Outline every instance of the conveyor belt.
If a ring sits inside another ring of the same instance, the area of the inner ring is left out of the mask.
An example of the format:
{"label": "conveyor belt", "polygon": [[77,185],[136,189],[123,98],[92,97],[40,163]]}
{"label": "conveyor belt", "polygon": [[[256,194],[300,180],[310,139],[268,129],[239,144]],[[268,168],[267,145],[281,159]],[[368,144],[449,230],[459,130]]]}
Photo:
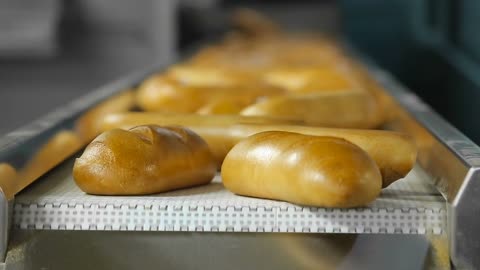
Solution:
{"label": "conveyor belt", "polygon": [[77,188],[71,177],[72,159],[61,165],[24,191],[15,200],[13,222],[15,227],[23,229],[84,230],[170,231],[231,231],[264,232],[314,232],[337,233],[365,233],[438,234],[445,233],[446,225],[446,204],[444,199],[429,182],[427,176],[418,166],[405,178],[385,189],[377,200],[367,207],[354,209],[332,209],[304,207],[283,202],[236,196],[223,188],[220,177],[216,177],[212,183],[205,186],[149,196],[97,196],[87,195]]}

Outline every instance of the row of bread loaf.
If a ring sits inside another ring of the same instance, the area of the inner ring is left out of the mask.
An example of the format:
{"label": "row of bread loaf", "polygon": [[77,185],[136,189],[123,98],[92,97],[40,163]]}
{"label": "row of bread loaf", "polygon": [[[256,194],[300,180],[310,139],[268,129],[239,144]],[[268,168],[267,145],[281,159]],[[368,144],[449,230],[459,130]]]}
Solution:
{"label": "row of bread loaf", "polygon": [[[373,129],[389,119],[383,92],[364,70],[331,41],[311,36],[289,36],[281,34],[273,37],[252,39],[232,38],[202,50],[188,61],[171,67],[146,79],[138,88],[124,93],[123,107],[107,101],[103,108],[94,110],[77,122],[77,130],[85,138],[95,138],[75,163],[74,178],[79,187],[87,193],[103,195],[137,195],[157,193],[209,183],[220,169],[224,186],[235,194],[287,201],[300,204],[328,207],[352,207],[366,205],[379,196],[381,189],[406,175],[415,164],[417,151],[414,142],[404,133]],[[146,112],[125,112],[135,103]]]}

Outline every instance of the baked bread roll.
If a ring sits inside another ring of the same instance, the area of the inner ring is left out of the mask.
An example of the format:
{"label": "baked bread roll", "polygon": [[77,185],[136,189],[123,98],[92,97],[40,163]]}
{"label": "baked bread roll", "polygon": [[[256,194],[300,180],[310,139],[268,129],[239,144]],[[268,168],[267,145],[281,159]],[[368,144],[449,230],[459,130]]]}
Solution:
{"label": "baked bread roll", "polygon": [[201,114],[209,115],[216,114],[231,114],[235,115],[241,112],[247,106],[254,103],[259,97],[248,97],[240,98],[232,96],[223,96],[225,97],[220,97],[213,99],[205,104],[205,105],[196,111],[196,113]]}
{"label": "baked bread roll", "polygon": [[235,70],[224,68],[218,68],[214,66],[194,65],[177,65],[170,68],[166,71],[166,75],[185,85],[197,87],[229,87],[253,81],[259,76],[253,72],[249,72],[245,70]]}
{"label": "baked bread roll", "polygon": [[229,150],[240,141],[254,134],[266,131],[282,131],[321,136],[329,136],[342,138],[358,146],[368,153],[377,164],[381,171],[384,187],[405,176],[413,167],[416,161],[417,151],[414,141],[405,134],[397,132],[381,130],[369,130],[347,129],[313,127],[284,123],[277,119],[256,117],[251,118],[244,116],[226,116],[181,115],[173,116],[168,114],[140,113],[111,114],[103,120],[103,129],[108,130],[115,128],[129,128],[137,125],[151,123],[161,125],[170,125],[175,124],[188,127],[201,136],[209,145],[216,158],[220,162],[224,159]]}
{"label": "baked bread roll", "polygon": [[13,198],[15,193],[16,175],[17,175],[15,168],[14,168],[10,165],[6,163],[0,163],[0,188],[4,195],[7,200],[9,200]]}
{"label": "baked bread roll", "polygon": [[302,205],[321,207],[357,207],[364,206],[373,201],[379,195],[382,185],[382,180],[380,172],[377,166],[367,153],[357,146],[343,139],[331,137],[320,137],[287,132],[272,131],[259,133],[239,142],[226,156],[221,169],[222,180],[225,187],[232,192],[240,195],[270,199],[286,201]]}
{"label": "baked bread roll", "polygon": [[131,109],[135,106],[135,96],[133,90],[128,90],[113,96],[105,101],[102,102],[86,112],[76,121],[75,125],[75,129],[85,143],[91,142],[90,141],[102,132],[99,127],[100,122],[104,116],[110,113],[116,113],[123,112],[127,111]]}
{"label": "baked bread roll", "polygon": [[228,100],[244,107],[255,102],[259,97],[277,95],[283,93],[282,89],[263,84],[255,84],[253,83],[226,87],[222,86],[203,87],[184,85],[164,75],[154,75],[139,86],[136,97],[137,101],[141,108],[147,111],[172,112],[185,113],[192,113],[198,110],[205,112],[215,111],[204,108],[209,106],[211,107],[213,102],[217,103],[222,100]]}
{"label": "baked bread roll", "polygon": [[286,89],[292,92],[303,93],[329,91],[349,91],[358,86],[354,83],[353,78],[349,77],[345,72],[342,72],[333,66],[328,65],[323,67],[282,68],[272,69],[264,74],[263,79],[269,84]]}
{"label": "baked bread roll", "polygon": [[81,157],[76,160],[73,169],[73,176],[77,185],[86,193],[100,195],[134,195],[151,194],[210,183],[216,172],[216,164],[208,146],[201,138],[189,129],[178,127],[161,127],[153,125],[148,126],[138,126],[127,131],[118,129],[105,132],[93,140],[87,147]]}
{"label": "baked bread roll", "polygon": [[382,113],[374,97],[365,92],[337,91],[339,92],[322,92],[298,95],[287,95],[267,98],[259,102],[246,107],[240,114],[247,116],[264,116],[293,119],[303,121],[308,125],[345,128],[373,128],[377,127],[383,122]]}
{"label": "baked bread roll", "polygon": [[173,79],[163,75],[154,75],[143,82],[139,87],[136,94],[137,103],[140,107],[142,109],[146,111],[152,111],[175,112],[186,113],[193,112],[200,108],[205,103],[206,95],[200,89],[181,85]]}

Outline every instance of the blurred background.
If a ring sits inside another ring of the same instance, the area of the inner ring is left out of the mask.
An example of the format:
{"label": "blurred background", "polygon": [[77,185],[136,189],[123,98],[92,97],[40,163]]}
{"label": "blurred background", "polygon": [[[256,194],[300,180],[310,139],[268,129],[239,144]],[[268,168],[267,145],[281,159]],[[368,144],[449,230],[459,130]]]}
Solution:
{"label": "blurred background", "polygon": [[307,0],[299,1],[263,0],[259,1],[209,0],[72,0],[68,1],[52,0],[0,0],[0,116],[0,136],[99,86],[136,70],[156,64],[171,63],[199,44],[219,38],[230,28],[229,19],[233,11],[240,7],[250,7],[265,14],[288,30],[309,30],[326,32],[349,42],[372,58],[420,96],[444,117],[477,143],[480,143],[480,125],[476,124],[475,115],[480,115],[480,36],[477,29],[480,24],[480,1],[476,0]]}

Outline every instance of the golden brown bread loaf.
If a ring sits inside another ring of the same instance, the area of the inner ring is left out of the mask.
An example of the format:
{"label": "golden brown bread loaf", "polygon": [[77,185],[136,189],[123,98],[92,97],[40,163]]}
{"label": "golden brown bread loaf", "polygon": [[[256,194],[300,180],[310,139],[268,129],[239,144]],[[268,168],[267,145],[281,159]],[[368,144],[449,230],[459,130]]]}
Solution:
{"label": "golden brown bread loaf", "polygon": [[350,78],[346,73],[339,70],[334,66],[327,65],[325,66],[286,68],[274,68],[268,71],[263,75],[263,79],[269,84],[286,89],[292,92],[302,93],[331,91],[349,91],[359,86],[354,83],[353,78]]}
{"label": "golden brown bread loaf", "polygon": [[337,91],[335,92],[321,92],[305,94],[297,94],[280,96],[267,98],[261,101],[251,105],[242,110],[240,114],[248,116],[264,116],[293,119],[303,121],[308,125],[328,127],[349,128],[374,128],[379,126],[383,121],[382,115],[379,107],[374,97],[368,93],[357,91]]}
{"label": "golden brown bread loaf", "polygon": [[337,137],[342,138],[358,146],[368,153],[377,164],[382,174],[384,188],[404,176],[413,168],[416,161],[417,151],[415,144],[411,138],[405,134],[391,131],[326,128],[281,123],[282,120],[277,120],[269,118],[253,117],[250,121],[248,116],[229,116],[175,115],[155,113],[124,113],[110,115],[105,118],[102,126],[103,130],[109,130],[115,128],[130,128],[137,125],[145,124],[170,125],[174,124],[188,127],[201,136],[209,145],[217,160],[221,161],[235,144],[251,135],[266,131],[284,131],[312,135]]}
{"label": "golden brown bread loaf", "polygon": [[240,195],[286,201],[303,205],[322,207],[355,207],[364,206],[371,202],[379,195],[382,185],[380,172],[374,161],[359,147],[345,140],[337,138],[313,136],[287,132],[271,131],[254,134],[235,145],[225,158],[221,171],[223,184],[229,190]]}
{"label": "golden brown bread loaf", "polygon": [[193,112],[200,108],[205,101],[205,94],[197,88],[186,86],[180,86],[174,79],[161,75],[154,75],[143,82],[139,87],[136,94],[137,103],[142,110],[149,111],[180,112],[182,113]]}
{"label": "golden brown bread loaf", "polygon": [[105,195],[134,195],[149,194],[168,191],[176,189],[190,187],[209,183],[215,175],[216,169],[216,163],[206,143],[197,135],[189,129],[178,127],[161,127],[153,125],[147,126],[138,126],[127,131],[118,129],[108,131],[95,138],[87,147],[81,157],[76,160],[73,169],[73,176],[76,183],[83,191],[90,194]]}
{"label": "golden brown bread loaf", "polygon": [[167,76],[185,85],[197,87],[229,87],[250,82],[259,75],[245,70],[235,70],[223,68],[219,68],[215,66],[193,65],[177,65],[168,69],[166,73]]}
{"label": "golden brown bread loaf", "polygon": [[241,98],[233,96],[223,96],[225,97],[220,97],[213,99],[209,101],[196,111],[196,113],[201,114],[207,115],[218,114],[232,114],[234,115],[240,113],[244,108],[253,103],[254,103],[257,97],[247,97]]}
{"label": "golden brown bread loaf", "polygon": [[99,124],[104,116],[110,113],[116,113],[123,112],[127,111],[131,109],[135,106],[135,96],[133,90],[128,90],[121,93],[115,95],[105,101],[102,102],[86,112],[76,121],[75,125],[75,129],[85,143],[89,142],[94,138],[102,132],[99,128]]}
{"label": "golden brown bread loaf", "polygon": [[222,110],[208,109],[208,107],[216,107],[212,103],[218,104],[221,101],[229,100],[231,104],[234,102],[243,108],[250,104],[254,103],[259,97],[277,95],[283,93],[282,89],[264,84],[257,84],[253,83],[240,85],[242,84],[227,86],[220,86],[202,87],[182,84],[169,77],[162,75],[154,75],[145,81],[140,85],[136,95],[137,102],[144,111],[150,111],[188,113],[192,113],[199,110],[205,113],[222,113]]}

